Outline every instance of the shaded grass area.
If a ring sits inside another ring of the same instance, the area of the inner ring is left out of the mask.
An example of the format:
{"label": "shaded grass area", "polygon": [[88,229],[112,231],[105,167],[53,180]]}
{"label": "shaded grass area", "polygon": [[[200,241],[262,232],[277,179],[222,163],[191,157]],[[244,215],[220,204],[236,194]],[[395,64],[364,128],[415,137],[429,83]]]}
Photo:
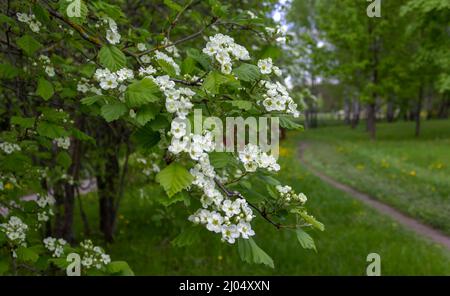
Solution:
{"label": "shaded grass area", "polygon": [[[295,233],[285,230],[279,231],[260,218],[255,219],[254,227],[256,232],[255,240],[275,261],[275,269],[260,265],[252,265],[242,262],[239,257],[236,247],[221,242],[218,236],[203,229],[192,245],[185,247],[173,247],[170,242],[190,223],[186,220],[189,214],[182,201],[166,209],[157,201],[165,198],[158,185],[149,185],[144,191],[129,189],[123,201],[116,242],[107,248],[114,260],[126,260],[137,275],[364,275],[367,266],[366,258],[369,253],[375,252],[381,255],[382,275],[450,275],[450,253],[441,247],[419,238],[390,219],[379,214],[341,192],[329,186],[303,169],[298,161],[297,152],[297,143],[302,135],[290,134],[290,140],[284,143],[280,162],[283,174],[278,177],[284,182],[305,193],[309,198],[308,205],[310,213],[326,225],[325,232],[309,232],[315,239],[318,252],[302,249],[296,239]],[[92,222],[97,215],[96,196],[92,194],[84,199],[86,209]]]}
{"label": "shaded grass area", "polygon": [[345,127],[330,127],[307,131],[301,137],[301,141],[309,142],[304,157],[309,163],[319,170],[341,182],[349,185],[395,207],[401,211],[449,234],[450,234],[450,121],[426,121],[423,125],[422,134],[419,139],[413,136],[414,123],[402,122],[391,124],[379,124],[377,141],[370,141],[362,126],[355,130]]}

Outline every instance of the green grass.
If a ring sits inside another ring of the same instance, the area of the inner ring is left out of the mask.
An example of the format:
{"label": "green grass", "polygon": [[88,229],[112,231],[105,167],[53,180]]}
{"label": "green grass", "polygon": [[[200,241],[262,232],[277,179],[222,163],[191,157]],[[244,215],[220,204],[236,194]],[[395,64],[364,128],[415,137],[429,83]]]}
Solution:
{"label": "green grass", "polygon": [[423,123],[422,135],[418,138],[413,137],[414,123],[402,122],[391,124],[384,123],[378,125],[377,141],[370,141],[362,126],[355,130],[345,127],[330,127],[307,131],[300,138],[309,144],[305,154],[305,159],[317,169],[336,179],[371,195],[424,222],[450,234],[450,121],[427,121]]}
{"label": "green grass", "polygon": [[[309,197],[308,206],[312,214],[326,225],[326,231],[310,233],[315,239],[318,252],[302,249],[296,239],[295,233],[277,230],[260,218],[255,219],[254,227],[256,232],[255,241],[274,259],[275,269],[259,265],[246,264],[240,260],[236,247],[221,243],[219,237],[205,230],[201,231],[199,240],[190,246],[181,248],[173,247],[170,243],[188,223],[187,218],[189,214],[182,202],[167,209],[159,204],[156,200],[164,198],[158,186],[154,186],[151,194],[141,196],[138,190],[128,190],[122,205],[116,242],[107,248],[114,260],[126,260],[137,275],[364,275],[367,264],[365,259],[369,253],[375,252],[381,255],[382,275],[450,275],[450,253],[442,247],[427,241],[406,230],[387,217],[381,215],[343,193],[329,186],[303,169],[297,158],[297,143],[301,136],[293,133],[289,141],[284,143],[283,156],[280,160],[283,172],[279,177],[284,182],[305,193]],[[97,215],[95,194],[91,194],[84,199],[91,222]]]}

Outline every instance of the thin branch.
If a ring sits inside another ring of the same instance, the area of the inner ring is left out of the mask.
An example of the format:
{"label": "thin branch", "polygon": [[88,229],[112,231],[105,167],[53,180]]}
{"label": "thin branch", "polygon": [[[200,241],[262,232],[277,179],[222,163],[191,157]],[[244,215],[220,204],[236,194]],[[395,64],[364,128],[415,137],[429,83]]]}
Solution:
{"label": "thin branch", "polygon": [[183,43],[201,36],[204,31],[211,26],[217,23],[219,19],[217,17],[213,17],[210,23],[208,24],[198,31],[192,34],[182,38],[176,41],[164,45],[160,45],[148,50],[138,53],[139,56],[151,53],[155,51],[178,45],[178,44]]}

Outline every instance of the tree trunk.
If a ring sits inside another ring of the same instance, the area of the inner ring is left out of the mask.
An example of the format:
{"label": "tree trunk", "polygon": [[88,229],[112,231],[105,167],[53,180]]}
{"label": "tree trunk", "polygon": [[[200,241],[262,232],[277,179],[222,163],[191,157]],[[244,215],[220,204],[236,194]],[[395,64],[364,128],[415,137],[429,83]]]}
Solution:
{"label": "tree trunk", "polygon": [[367,106],[367,131],[369,132],[371,140],[375,140],[376,136],[376,104],[374,103],[369,103]]}
{"label": "tree trunk", "polygon": [[344,103],[344,123],[347,124],[351,124],[351,103],[349,98],[347,97],[346,96]]}
{"label": "tree trunk", "polygon": [[421,113],[423,98],[423,86],[422,84],[419,88],[418,100],[417,103],[415,113],[415,124],[416,122],[415,129],[415,136],[418,137],[419,137],[420,133],[421,121]]}
{"label": "tree trunk", "polygon": [[445,93],[443,95],[442,93],[442,98],[438,113],[438,117],[442,119],[447,119],[449,116],[450,103],[450,99],[447,97]]}
{"label": "tree trunk", "polygon": [[114,149],[108,149],[105,154],[105,160],[104,167],[99,170],[99,175],[97,175],[97,182],[99,199],[100,229],[104,235],[104,237],[107,242],[113,242],[114,236],[114,227],[116,216],[115,202],[119,187],[119,161]]}
{"label": "tree trunk", "polygon": [[359,123],[360,117],[360,103],[358,99],[355,99],[353,102],[352,110],[352,120],[351,125],[352,129],[355,129]]}
{"label": "tree trunk", "polygon": [[394,111],[395,113],[394,106],[394,102],[391,100],[390,99],[387,103],[386,116],[387,122],[391,123],[394,122],[395,116]]}

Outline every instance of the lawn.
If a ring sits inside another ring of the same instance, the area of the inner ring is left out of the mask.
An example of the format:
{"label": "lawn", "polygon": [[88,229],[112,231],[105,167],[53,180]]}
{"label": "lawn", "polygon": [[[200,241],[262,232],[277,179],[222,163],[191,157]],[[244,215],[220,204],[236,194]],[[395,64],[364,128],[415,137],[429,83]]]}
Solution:
{"label": "lawn", "polygon": [[[137,275],[364,275],[367,264],[365,259],[369,253],[375,252],[381,255],[382,275],[450,275],[450,253],[442,247],[427,241],[406,230],[389,218],[379,214],[358,201],[329,186],[302,168],[297,156],[298,141],[305,138],[306,134],[290,134],[288,141],[284,142],[280,162],[283,169],[279,179],[307,195],[310,212],[326,225],[325,231],[310,233],[315,239],[318,252],[302,249],[296,239],[295,233],[277,230],[260,218],[255,220],[256,243],[274,258],[275,269],[259,265],[244,264],[239,258],[236,246],[221,243],[219,238],[205,230],[201,231],[198,238],[191,245],[183,247],[174,247],[170,242],[190,223],[186,220],[189,214],[181,201],[168,209],[161,204],[165,199],[158,185],[151,184],[143,191],[129,187],[121,208],[116,242],[107,248],[115,260],[126,260]],[[92,222],[97,214],[97,200],[94,193],[84,197],[84,205]]]}
{"label": "lawn", "polygon": [[450,234],[450,121],[427,121],[423,123],[422,135],[418,138],[414,137],[414,123],[406,122],[401,122],[393,124],[384,123],[378,125],[378,135],[376,141],[370,141],[362,125],[356,131],[344,126],[320,128],[305,132],[301,137],[301,141],[308,142],[308,147],[305,153],[305,159],[316,168],[339,181],[347,184],[369,194],[409,215]]}

